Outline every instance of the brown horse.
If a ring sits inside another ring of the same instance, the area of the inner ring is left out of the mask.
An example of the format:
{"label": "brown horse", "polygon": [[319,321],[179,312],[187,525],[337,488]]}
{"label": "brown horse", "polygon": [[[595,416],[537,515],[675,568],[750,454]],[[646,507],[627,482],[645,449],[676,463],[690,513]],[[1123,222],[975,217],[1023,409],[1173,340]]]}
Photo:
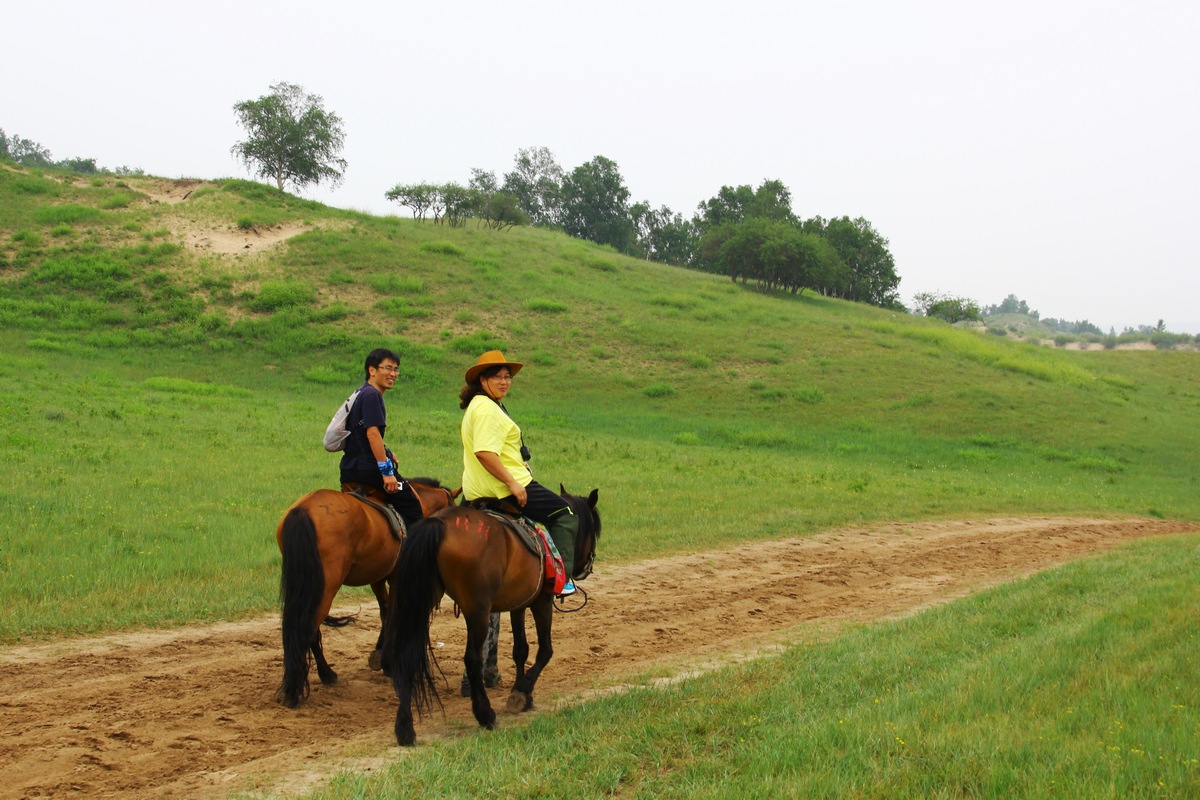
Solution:
{"label": "brown horse", "polygon": [[[420,715],[429,710],[434,699],[440,704],[432,672],[429,633],[432,613],[445,593],[459,606],[467,624],[467,640],[464,658],[474,716],[482,727],[491,729],[496,719],[484,687],[482,646],[488,632],[489,616],[493,611],[511,611],[515,681],[506,706],[514,713],[533,707],[533,689],[540,673],[552,657],[551,631],[553,595],[545,583],[543,562],[524,545],[508,523],[484,511],[455,506],[417,522],[409,533],[393,574],[394,590],[384,628],[384,662],[400,701],[394,728],[399,745],[411,745],[415,740],[412,712],[414,700]],[[574,564],[567,566],[577,581],[591,573],[601,522],[596,508],[598,489],[585,498],[570,495],[560,485],[560,493],[580,522],[575,545]],[[529,650],[524,623],[525,609],[531,610],[536,626],[538,649],[531,669],[524,669]]]}
{"label": "brown horse", "polygon": [[[379,604],[381,616],[386,613],[389,593],[387,581],[402,546],[383,513],[345,492],[324,489],[311,492],[295,502],[284,515],[275,533],[282,556],[281,595],[284,676],[276,696],[280,702],[294,709],[309,693],[309,651],[312,655],[322,684],[336,684],[338,675],[330,667],[323,654],[320,624],[345,625],[351,617],[328,618],[335,595],[343,585],[357,586],[370,585]],[[458,492],[450,492],[433,479],[421,478],[408,480],[426,515],[451,505]],[[378,663],[379,642],[371,659],[372,667]]]}

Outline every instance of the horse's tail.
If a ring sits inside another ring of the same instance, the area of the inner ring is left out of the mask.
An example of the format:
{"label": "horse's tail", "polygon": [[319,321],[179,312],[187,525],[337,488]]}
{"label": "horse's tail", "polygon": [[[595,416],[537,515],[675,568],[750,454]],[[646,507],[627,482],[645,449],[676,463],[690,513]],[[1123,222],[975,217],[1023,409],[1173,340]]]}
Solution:
{"label": "horse's tail", "polygon": [[398,742],[403,745],[413,744],[415,736],[412,721],[412,704],[416,705],[418,713],[422,715],[430,710],[434,701],[440,705],[431,665],[432,650],[429,635],[431,616],[442,592],[437,569],[437,558],[445,533],[444,523],[439,517],[428,517],[419,521],[409,529],[392,576],[392,592],[385,624],[383,652],[384,670],[390,673],[399,702],[396,721],[396,734]]}
{"label": "horse's tail", "polygon": [[284,676],[278,692],[281,702],[294,709],[309,693],[309,652],[314,636],[315,619],[324,593],[324,572],[316,542],[316,530],[309,512],[303,507],[296,507],[289,511],[282,522],[280,541],[282,556],[282,569],[280,589]]}

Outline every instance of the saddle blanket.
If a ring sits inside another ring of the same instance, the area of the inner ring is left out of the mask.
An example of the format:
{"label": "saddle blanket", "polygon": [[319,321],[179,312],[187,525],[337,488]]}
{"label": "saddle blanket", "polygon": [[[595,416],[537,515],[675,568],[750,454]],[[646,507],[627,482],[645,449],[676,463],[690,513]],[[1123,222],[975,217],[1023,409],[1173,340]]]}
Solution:
{"label": "saddle blanket", "polygon": [[486,512],[506,522],[517,533],[518,537],[533,554],[543,559],[544,567],[544,592],[559,594],[566,582],[566,573],[562,559],[545,526],[535,520],[525,517],[516,518],[487,508]]}

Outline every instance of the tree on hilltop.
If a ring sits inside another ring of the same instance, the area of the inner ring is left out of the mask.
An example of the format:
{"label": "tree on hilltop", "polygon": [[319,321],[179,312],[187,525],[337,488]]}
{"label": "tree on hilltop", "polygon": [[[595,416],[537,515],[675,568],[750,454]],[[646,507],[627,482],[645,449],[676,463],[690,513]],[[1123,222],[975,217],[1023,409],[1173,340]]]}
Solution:
{"label": "tree on hilltop", "polygon": [[1031,309],[1026,301],[1020,299],[1014,294],[1009,294],[1000,304],[983,307],[982,312],[985,316],[989,316],[999,314],[1018,314],[1030,316],[1037,321],[1040,317],[1039,311]]}
{"label": "tree on hilltop", "polygon": [[535,225],[554,226],[560,224],[562,217],[562,188],[564,173],[552,152],[546,147],[521,148],[515,157],[513,171],[505,174],[501,190],[515,197],[518,205]]}
{"label": "tree on hilltop", "polygon": [[565,177],[562,186],[563,230],[569,235],[611,246],[619,252],[628,254],[635,251],[636,233],[629,206],[630,193],[616,163],[605,157],[599,155],[576,168]]}
{"label": "tree on hilltop", "polygon": [[254,100],[241,101],[233,106],[239,123],[249,134],[247,139],[236,143],[230,150],[258,177],[273,179],[280,191],[289,182],[299,190],[309,185],[326,182],[335,187],[341,183],[348,163],[340,157],[345,138],[341,117],[325,110],[321,96],[306,93],[302,87],[291,83],[281,82],[271,85],[271,93]]}
{"label": "tree on hilltop", "polygon": [[829,220],[816,217],[803,223],[802,229],[822,236],[834,249],[845,266],[844,282],[823,292],[830,295],[892,309],[898,302],[898,287],[900,279],[895,270],[894,259],[888,248],[889,242],[863,217],[852,219],[844,216]]}
{"label": "tree on hilltop", "polygon": [[17,135],[5,136],[4,131],[0,128],[0,157],[7,159],[24,166],[39,168],[53,167],[54,164],[50,150],[37,142],[29,139],[24,139]]}
{"label": "tree on hilltop", "polygon": [[914,295],[914,310],[919,314],[930,317],[941,319],[952,324],[966,321],[981,322],[981,313],[978,305],[975,301],[968,298],[950,295],[940,292],[923,292]]}
{"label": "tree on hilltop", "polygon": [[780,180],[765,180],[756,190],[747,184],[735,187],[724,185],[715,196],[700,203],[693,221],[701,235],[721,225],[738,223],[751,218],[765,218],[770,220],[791,223],[798,222],[792,210],[790,190]]}

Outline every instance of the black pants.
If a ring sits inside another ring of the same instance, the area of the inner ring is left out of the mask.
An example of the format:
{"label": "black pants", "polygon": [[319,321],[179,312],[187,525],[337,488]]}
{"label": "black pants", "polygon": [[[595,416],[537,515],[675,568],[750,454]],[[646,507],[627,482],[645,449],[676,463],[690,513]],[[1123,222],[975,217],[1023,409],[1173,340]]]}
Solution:
{"label": "black pants", "polygon": [[406,479],[397,475],[401,488],[398,492],[388,493],[384,487],[383,476],[376,470],[343,470],[340,474],[342,483],[358,483],[378,489],[386,498],[389,505],[396,509],[405,522],[406,526],[410,526],[423,517],[420,502]]}
{"label": "black pants", "polygon": [[[579,522],[564,499],[560,495],[533,481],[526,486],[527,498],[526,504],[522,509],[522,514],[539,522],[546,526],[562,558],[569,578],[572,577],[574,566],[574,541],[579,528]],[[510,496],[504,499],[516,504],[515,500]]]}

